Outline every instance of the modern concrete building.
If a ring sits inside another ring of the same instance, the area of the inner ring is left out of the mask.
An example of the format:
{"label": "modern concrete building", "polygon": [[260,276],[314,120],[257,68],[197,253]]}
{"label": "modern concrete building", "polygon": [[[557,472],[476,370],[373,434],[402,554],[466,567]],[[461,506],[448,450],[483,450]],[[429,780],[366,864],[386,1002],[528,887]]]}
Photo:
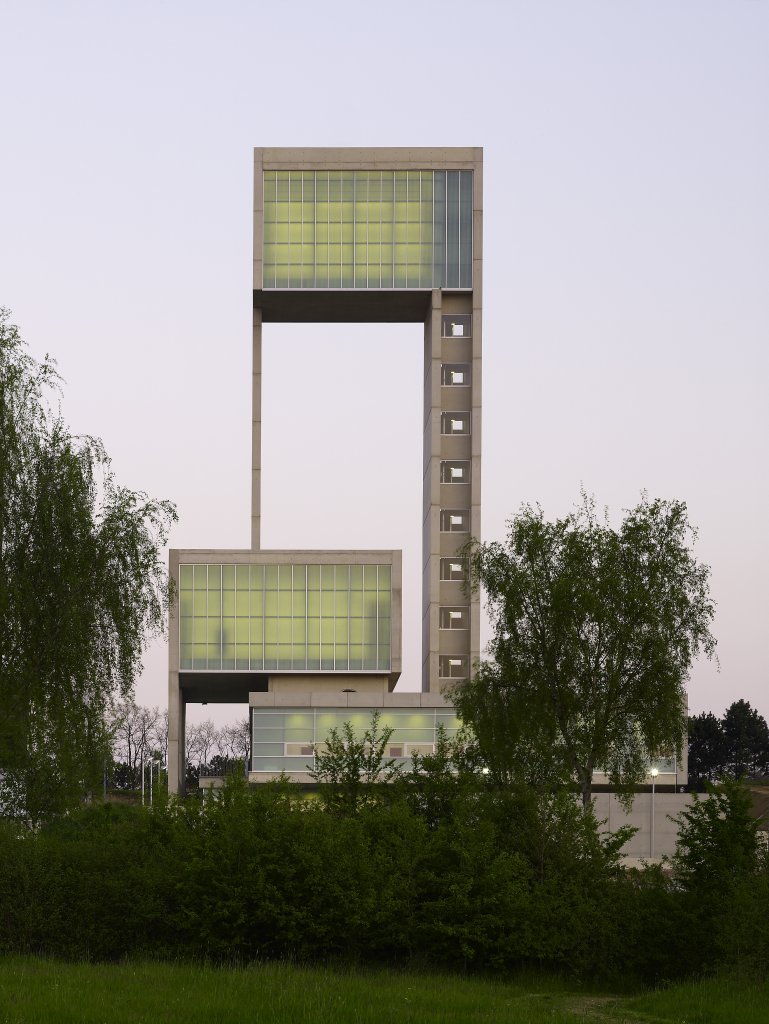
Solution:
{"label": "modern concrete building", "polygon": [[[480,651],[480,606],[464,592],[466,565],[459,552],[470,536],[480,536],[481,434],[482,153],[479,148],[417,149],[256,149],[254,156],[254,212],[251,550],[243,551],[171,551],[170,570],[179,587],[179,601],[171,616],[169,636],[169,789],[183,789],[185,708],[188,701],[251,703],[253,728],[252,779],[264,778],[282,769],[303,775],[312,744],[341,708],[379,708],[397,724],[392,756],[405,757],[433,742],[438,723],[453,731],[457,721],[440,692],[449,681],[467,677]],[[262,334],[274,322],[417,322],[424,326],[422,694],[392,694],[401,670],[401,553],[397,551],[265,551],[260,547]]]}
{"label": "modern concrete building", "polygon": [[[482,151],[478,149],[257,149],[254,154],[254,210],[251,548],[247,550],[172,550],[169,570],[180,591],[169,629],[169,790],[183,792],[185,707],[188,702],[241,702],[250,708],[252,734],[251,781],[262,781],[283,771],[298,781],[309,781],[314,745],[323,742],[330,729],[350,720],[362,733],[375,709],[394,730],[387,753],[398,761],[432,748],[439,726],[452,736],[459,724],[441,690],[453,680],[466,678],[480,654],[480,606],[464,589],[466,566],[460,548],[481,530]],[[401,551],[271,551],[260,548],[262,336],[274,322],[418,322],[424,328],[422,693],[393,693],[401,672]],[[596,776],[597,812],[613,828],[629,822],[641,828],[626,852],[641,857],[671,851],[675,835],[666,816],[685,806],[686,761],[659,760],[647,787],[626,816],[602,776]]]}

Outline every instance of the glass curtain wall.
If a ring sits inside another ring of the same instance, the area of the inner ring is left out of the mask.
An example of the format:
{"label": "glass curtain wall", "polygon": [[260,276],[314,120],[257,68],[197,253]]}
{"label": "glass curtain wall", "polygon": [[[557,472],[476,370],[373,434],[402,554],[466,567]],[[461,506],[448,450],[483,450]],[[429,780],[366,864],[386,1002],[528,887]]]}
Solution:
{"label": "glass curtain wall", "polygon": [[[360,737],[371,724],[372,709],[334,708],[313,708],[252,708],[252,771],[303,772],[314,768],[313,746],[323,746],[332,728],[340,729],[348,721]],[[394,730],[386,749],[387,757],[409,766],[413,752],[426,753],[434,749],[439,727],[443,728],[447,738],[454,738],[461,724],[452,709],[380,708],[380,727],[390,727]]]}
{"label": "glass curtain wall", "polygon": [[472,170],[424,171],[264,171],[264,223],[263,288],[331,289],[472,288]]}
{"label": "glass curtain wall", "polygon": [[179,583],[180,633],[180,669],[185,670],[251,670],[354,671],[390,669],[391,566],[387,565],[252,565],[193,564],[180,566]]}

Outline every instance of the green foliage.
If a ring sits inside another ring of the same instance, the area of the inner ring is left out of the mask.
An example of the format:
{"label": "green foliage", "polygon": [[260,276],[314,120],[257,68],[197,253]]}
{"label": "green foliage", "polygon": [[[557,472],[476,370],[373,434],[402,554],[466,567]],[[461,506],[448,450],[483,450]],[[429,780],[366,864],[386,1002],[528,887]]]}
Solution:
{"label": "green foliage", "polygon": [[725,712],[722,725],[725,743],[726,761],[729,770],[734,777],[761,775],[769,771],[769,727],[764,719],[746,700],[742,699],[733,703]]}
{"label": "green foliage", "polygon": [[617,793],[628,796],[643,779],[653,756],[681,748],[685,730],[685,685],[692,659],[701,651],[712,656],[716,643],[709,629],[714,612],[708,593],[709,569],[695,560],[688,547],[694,535],[683,503],[645,499],[627,514],[618,530],[598,520],[593,502],[584,495],[582,505],[566,518],[548,523],[541,509],[527,506],[510,522],[507,542],[468,545],[473,586],[485,588],[494,635],[489,649],[493,659],[481,666],[474,679],[455,688],[454,699],[460,715],[473,729],[492,774],[505,782],[516,780],[541,785],[577,783],[586,806],[590,801],[594,771],[605,771]]}
{"label": "green foliage", "polygon": [[696,716],[690,716],[688,722],[688,771],[690,783],[696,784],[705,780],[715,782],[724,777],[727,759],[726,743],[721,721],[709,711]]}
{"label": "green foliage", "polygon": [[285,958],[375,963],[424,963],[446,968],[507,970],[522,965],[547,965],[582,971],[600,970],[595,954],[612,914],[607,894],[616,880],[615,855],[572,799],[553,797],[547,809],[494,789],[486,780],[461,782],[452,793],[450,816],[435,816],[435,803],[415,800],[406,782],[389,788],[389,799],[359,804],[355,813],[329,813],[320,800],[309,800],[286,782],[249,789],[242,779],[232,778],[217,797],[159,804],[153,809],[84,808],[34,833],[20,828],[0,832],[0,949],[102,959],[142,954],[248,960]]}
{"label": "green foliage", "polygon": [[354,812],[339,813],[285,781],[251,788],[238,776],[215,795],[183,802],[160,799],[154,808],[86,807],[32,831],[8,820],[0,825],[0,954],[23,952],[111,961],[138,955],[245,962],[271,960],[422,967],[504,973],[525,968],[556,970],[581,977],[660,982],[723,964],[761,976],[769,960],[769,876],[740,792],[729,790],[696,803],[687,814],[676,876],[658,866],[628,872],[619,866],[619,850],[628,834],[603,835],[590,807],[585,813],[573,794],[500,787],[487,774],[457,769],[464,755],[449,746],[431,762],[422,759],[378,800],[358,802]]}
{"label": "green foliage", "polygon": [[752,813],[750,794],[742,784],[733,780],[727,780],[719,786],[708,786],[706,799],[694,793],[694,802],[678,816],[679,833],[677,851],[673,862],[678,880],[685,889],[700,896],[709,893],[711,899],[717,892],[724,896],[734,880],[758,870],[760,853],[757,822]]}
{"label": "green foliage", "polygon": [[176,517],[173,506],[120,487],[114,480],[106,453],[98,439],[71,435],[59,412],[47,405],[47,397],[60,381],[50,358],[39,364],[28,355],[7,310],[0,310],[0,708],[0,801],[6,811],[37,819],[76,804],[97,782],[108,744],[103,721],[114,694],[128,695],[138,670],[146,637],[161,630],[170,589],[159,555],[170,524]]}
{"label": "green foliage", "polygon": [[315,747],[315,768],[309,775],[321,785],[321,796],[326,807],[338,813],[354,813],[362,807],[378,801],[386,791],[380,784],[394,782],[402,771],[395,759],[386,759],[385,750],[394,730],[391,726],[380,729],[380,713],[375,711],[370,725],[361,738],[357,737],[350,723],[345,721],[341,729],[332,728],[324,744]]}
{"label": "green foliage", "polygon": [[761,776],[769,772],[769,727],[763,718],[745,699],[731,703],[720,720],[711,713],[705,713],[689,718],[689,775],[692,782],[717,781],[728,775],[736,778]]}
{"label": "green foliage", "polygon": [[692,970],[710,969],[722,964],[764,973],[769,960],[760,958],[760,951],[769,952],[769,864],[751,809],[751,795],[741,782],[728,779],[719,786],[708,785],[705,798],[695,794],[694,803],[678,816],[679,832],[678,847],[672,862],[681,896],[681,912],[687,941],[682,952],[682,962]]}

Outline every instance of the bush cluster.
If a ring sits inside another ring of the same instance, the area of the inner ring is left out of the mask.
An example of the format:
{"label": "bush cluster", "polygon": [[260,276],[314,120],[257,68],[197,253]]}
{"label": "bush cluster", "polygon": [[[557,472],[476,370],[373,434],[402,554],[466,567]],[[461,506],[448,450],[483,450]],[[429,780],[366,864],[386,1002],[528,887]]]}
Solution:
{"label": "bush cluster", "polygon": [[280,784],[251,788],[234,778],[216,798],[163,803],[153,809],[94,805],[33,831],[5,822],[0,834],[0,950],[102,960],[141,955],[243,961],[274,958],[498,971],[537,967],[585,975],[656,981],[683,976],[727,960],[734,966],[760,970],[769,953],[769,879],[750,826],[719,830],[735,794],[703,816],[704,801],[695,808],[675,878],[657,868],[627,872],[616,864],[622,836],[601,838],[596,821],[567,794],[497,791],[478,782],[426,775],[418,785],[412,780],[380,788],[381,798],[341,803],[322,787],[313,799]]}

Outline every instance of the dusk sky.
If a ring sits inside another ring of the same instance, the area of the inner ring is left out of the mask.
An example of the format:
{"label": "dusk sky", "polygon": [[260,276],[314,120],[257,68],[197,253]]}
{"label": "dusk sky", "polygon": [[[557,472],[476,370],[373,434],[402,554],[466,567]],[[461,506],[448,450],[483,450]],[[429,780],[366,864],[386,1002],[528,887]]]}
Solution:
{"label": "dusk sky", "polygon": [[[254,146],[483,146],[484,154],[483,540],[503,538],[506,519],[525,502],[540,503],[550,518],[568,513],[583,487],[617,518],[641,496],[684,499],[699,533],[696,555],[711,566],[720,666],[696,664],[689,689],[691,712],[716,711],[744,696],[768,718],[769,558],[769,3],[754,0],[433,2],[348,3],[50,2],[0,0],[0,305],[9,306],[34,356],[52,353],[65,380],[62,412],[74,431],[102,437],[120,482],[178,504],[173,547],[248,547],[250,539],[250,435],[252,184]],[[263,547],[403,548],[404,555],[404,670],[399,689],[419,689],[421,595],[422,327],[275,325],[265,328],[263,446]],[[136,696],[143,703],[166,705],[166,650],[162,641],[149,650]]]}

